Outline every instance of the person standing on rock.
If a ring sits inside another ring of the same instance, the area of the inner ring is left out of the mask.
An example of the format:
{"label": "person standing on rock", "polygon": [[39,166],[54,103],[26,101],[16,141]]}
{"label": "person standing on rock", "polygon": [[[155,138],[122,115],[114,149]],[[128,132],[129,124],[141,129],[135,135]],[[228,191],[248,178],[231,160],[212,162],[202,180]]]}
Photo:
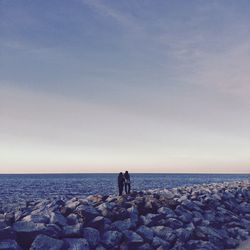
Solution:
{"label": "person standing on rock", "polygon": [[124,177],[122,172],[120,172],[118,176],[118,182],[119,196],[121,196],[123,191],[124,183]]}
{"label": "person standing on rock", "polygon": [[126,194],[130,194],[131,185],[130,184],[130,176],[127,170],[124,175],[125,189]]}

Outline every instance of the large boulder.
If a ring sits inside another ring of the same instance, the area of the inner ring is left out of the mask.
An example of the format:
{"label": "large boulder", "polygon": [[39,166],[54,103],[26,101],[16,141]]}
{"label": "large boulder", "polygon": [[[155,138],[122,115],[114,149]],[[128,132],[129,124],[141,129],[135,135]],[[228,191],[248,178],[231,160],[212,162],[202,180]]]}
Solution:
{"label": "large boulder", "polygon": [[61,250],[66,249],[66,245],[65,245],[64,241],[52,238],[48,236],[44,235],[38,235],[33,242],[31,246],[30,250],[45,250],[43,249],[50,250]]}
{"label": "large boulder", "polygon": [[15,223],[14,222],[13,228],[16,233],[17,237],[17,241],[18,241],[21,247],[26,249],[29,248],[32,242],[38,234],[45,234],[48,232],[46,227],[45,224],[41,223],[36,223],[24,221],[19,221]]}
{"label": "large boulder", "polygon": [[111,229],[113,230],[117,230],[121,232],[126,231],[124,230],[129,230],[132,226],[132,224],[130,218],[128,219],[122,220],[118,220],[112,223],[111,225]]}

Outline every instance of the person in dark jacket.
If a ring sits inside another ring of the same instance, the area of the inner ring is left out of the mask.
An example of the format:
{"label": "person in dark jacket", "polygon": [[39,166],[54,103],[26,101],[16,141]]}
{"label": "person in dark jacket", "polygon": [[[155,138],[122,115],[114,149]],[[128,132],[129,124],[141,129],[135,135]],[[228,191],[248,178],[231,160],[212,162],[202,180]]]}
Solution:
{"label": "person in dark jacket", "polygon": [[121,171],[118,176],[118,182],[119,196],[121,196],[123,191],[124,183],[124,177]]}
{"label": "person in dark jacket", "polygon": [[130,182],[130,176],[127,170],[124,175],[125,189],[126,194],[130,194],[131,185]]}

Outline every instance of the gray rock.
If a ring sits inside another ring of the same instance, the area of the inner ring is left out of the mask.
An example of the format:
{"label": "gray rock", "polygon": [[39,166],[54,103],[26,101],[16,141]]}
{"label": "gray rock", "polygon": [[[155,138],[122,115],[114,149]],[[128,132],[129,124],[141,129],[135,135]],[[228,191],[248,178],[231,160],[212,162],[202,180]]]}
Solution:
{"label": "gray rock", "polygon": [[169,218],[167,221],[167,225],[172,228],[174,229],[181,228],[183,226],[183,222],[177,219],[173,218]]}
{"label": "gray rock", "polygon": [[164,216],[167,218],[176,218],[176,216],[175,212],[171,209],[167,207],[160,207],[157,212],[160,214],[166,215]]}
{"label": "gray rock", "polygon": [[107,247],[109,248],[112,247],[116,246],[121,242],[122,238],[122,233],[121,233],[117,231],[108,231],[106,232],[105,232],[102,238],[103,244]]}
{"label": "gray rock", "polygon": [[90,223],[90,227],[92,227],[98,229],[99,231],[103,231],[104,230],[105,222],[105,218],[102,216],[98,216],[94,218]]}
{"label": "gray rock", "polygon": [[169,248],[170,246],[170,244],[166,241],[165,241],[157,236],[156,235],[153,239],[152,244],[151,243],[152,247],[157,248],[161,246],[164,247]]}
{"label": "gray rock", "polygon": [[111,230],[117,230],[121,232],[126,231],[124,230],[129,230],[132,226],[132,224],[130,218],[128,219],[122,220],[118,220],[112,223],[111,226]]}
{"label": "gray rock", "polygon": [[32,242],[38,234],[46,234],[47,230],[47,227],[42,223],[36,223],[24,221],[19,221],[13,224],[13,228],[16,233],[18,242],[22,248],[29,248]]}
{"label": "gray rock", "polygon": [[19,246],[15,240],[7,239],[5,240],[0,240],[0,250],[21,250],[20,246]]}
{"label": "gray rock", "polygon": [[127,230],[123,232],[124,235],[126,240],[127,246],[130,248],[135,248],[143,244],[144,242],[143,238],[138,234],[132,231],[128,230]]}
{"label": "gray rock", "polygon": [[48,224],[50,220],[48,216],[43,215],[39,215],[35,214],[36,215],[28,215],[22,218],[22,221],[25,221],[30,222],[31,221],[35,223],[41,223]]}
{"label": "gray rock", "polygon": [[145,216],[141,215],[143,216],[140,216],[141,223],[145,225],[151,227],[149,226],[153,226],[157,225],[157,222],[164,217],[163,216],[162,214],[152,214],[150,213]]}
{"label": "gray rock", "polygon": [[63,227],[63,233],[65,238],[76,237],[80,237],[82,234],[82,225],[79,223],[75,225],[68,225]]}
{"label": "gray rock", "polygon": [[151,227],[151,228],[156,236],[157,236],[165,240],[166,241],[171,242],[175,241],[176,237],[176,235],[173,229],[169,227],[161,226],[153,226],[155,227]]}
{"label": "gray rock", "polygon": [[72,225],[78,224],[79,223],[78,216],[78,215],[72,213],[68,215],[67,218],[67,224]]}
{"label": "gray rock", "polygon": [[63,241],[61,240],[55,239],[45,235],[38,235],[33,242],[31,246],[30,250],[45,250],[43,249],[50,250],[58,250],[65,249],[65,245]]}
{"label": "gray rock", "polygon": [[99,214],[96,208],[91,205],[81,205],[77,207],[76,210],[75,210],[78,215],[88,221],[92,220],[94,218],[99,215]]}
{"label": "gray rock", "polygon": [[65,240],[68,246],[68,250],[90,250],[90,248],[89,244],[87,240],[83,238],[66,238]]}
{"label": "gray rock", "polygon": [[230,249],[234,249],[238,247],[239,245],[239,240],[232,238],[228,238],[227,240],[226,238],[225,245],[224,244],[225,248]]}
{"label": "gray rock", "polygon": [[51,213],[50,222],[52,224],[56,224],[62,227],[67,225],[67,220],[62,214],[53,212]]}
{"label": "gray rock", "polygon": [[142,245],[137,248],[137,250],[153,250],[153,249],[150,245],[149,243],[146,243]]}
{"label": "gray rock", "polygon": [[87,227],[83,229],[83,234],[84,238],[88,241],[90,246],[93,247],[94,247],[99,243],[100,239],[100,234],[98,230],[94,228],[88,227]]}
{"label": "gray rock", "polygon": [[153,230],[150,228],[144,225],[143,225],[139,227],[136,232],[140,235],[146,240],[152,241],[154,234]]}

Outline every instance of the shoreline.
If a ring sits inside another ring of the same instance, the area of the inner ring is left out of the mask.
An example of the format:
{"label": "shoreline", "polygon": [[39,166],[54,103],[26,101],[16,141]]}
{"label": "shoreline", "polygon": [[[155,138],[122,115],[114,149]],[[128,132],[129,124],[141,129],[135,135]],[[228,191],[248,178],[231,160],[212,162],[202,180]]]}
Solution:
{"label": "shoreline", "polygon": [[249,239],[250,229],[250,180],[217,183],[198,184],[167,189],[155,189],[138,192],[134,192],[129,195],[118,196],[112,195],[91,195],[85,198],[79,198],[75,197],[69,200],[51,199],[45,199],[37,201],[30,201],[23,207],[4,214],[0,214],[0,249],[49,249],[54,246],[54,249],[96,249],[100,250],[109,249],[171,249],[175,250],[196,249],[230,249],[246,247],[250,247]]}

